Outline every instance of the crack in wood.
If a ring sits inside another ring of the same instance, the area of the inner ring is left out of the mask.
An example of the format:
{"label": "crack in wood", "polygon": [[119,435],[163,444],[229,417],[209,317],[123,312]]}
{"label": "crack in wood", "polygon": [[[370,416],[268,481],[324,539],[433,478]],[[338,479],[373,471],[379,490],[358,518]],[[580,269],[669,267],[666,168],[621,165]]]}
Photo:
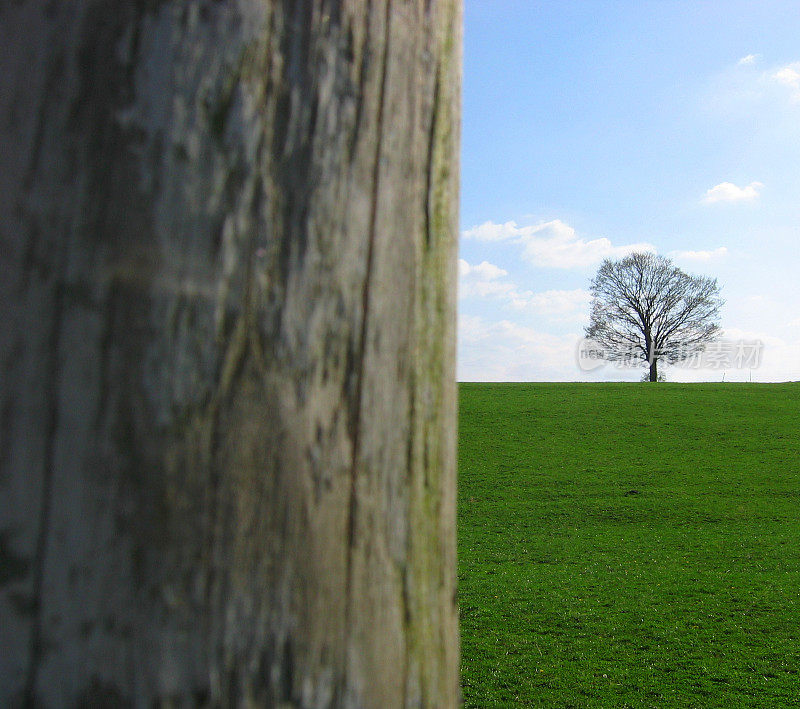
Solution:
{"label": "crack in wood", "polygon": [[[23,692],[25,706],[36,706],[36,685],[43,652],[43,611],[42,602],[44,574],[53,501],[53,481],[55,473],[55,451],[59,424],[60,354],[64,313],[64,297],[62,280],[66,263],[66,247],[62,246],[58,256],[53,298],[53,320],[49,338],[46,381],[47,419],[45,426],[45,446],[41,472],[42,486],[36,543],[32,566],[32,586],[31,597],[32,617],[25,685]],[[68,243],[65,238],[61,244]]]}
{"label": "crack in wood", "polygon": [[[358,371],[354,396],[355,402],[355,413],[349,495],[347,533],[347,552],[345,588],[345,633],[349,633],[352,620],[353,584],[356,529],[358,509],[358,485],[361,448],[361,416],[363,388],[367,355],[367,341],[369,321],[369,306],[374,262],[380,187],[381,158],[383,149],[384,120],[391,32],[391,0],[386,0],[384,8],[384,42],[378,98],[377,133],[375,154],[373,166],[367,253],[365,278],[362,293],[362,317],[359,338],[359,348]],[[343,684],[346,692],[349,684],[348,671],[348,663],[345,658]]]}

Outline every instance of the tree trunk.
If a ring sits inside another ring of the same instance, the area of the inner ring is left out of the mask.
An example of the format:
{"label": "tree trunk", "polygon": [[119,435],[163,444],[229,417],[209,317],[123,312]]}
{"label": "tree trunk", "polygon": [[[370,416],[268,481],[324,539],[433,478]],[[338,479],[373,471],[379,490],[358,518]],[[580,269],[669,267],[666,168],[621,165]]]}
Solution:
{"label": "tree trunk", "polygon": [[649,382],[657,382],[658,380],[657,361],[659,360],[652,358],[650,362],[649,369]]}
{"label": "tree trunk", "polygon": [[0,3],[0,246],[2,253],[0,348],[0,706],[138,706],[449,707],[458,703],[458,640],[455,598],[455,463],[454,298],[460,62],[460,0],[274,0],[29,2]]}

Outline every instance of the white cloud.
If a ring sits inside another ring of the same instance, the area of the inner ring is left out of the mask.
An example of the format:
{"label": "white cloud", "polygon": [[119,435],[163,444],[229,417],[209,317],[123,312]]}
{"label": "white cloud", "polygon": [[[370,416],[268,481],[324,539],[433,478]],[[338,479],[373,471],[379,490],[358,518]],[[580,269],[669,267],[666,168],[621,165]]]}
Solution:
{"label": "white cloud", "polygon": [[728,370],[726,379],[730,381],[750,379],[763,382],[795,381],[800,380],[800,338],[788,339],[757,329],[725,328],[724,338],[735,341],[756,342],[760,343],[760,361],[757,367],[753,369]]}
{"label": "white cloud", "polygon": [[471,275],[476,275],[485,280],[493,280],[508,275],[507,271],[495,265],[485,261],[475,266],[473,266],[463,259],[459,259],[459,276],[464,277]]}
{"label": "white cloud", "polygon": [[515,308],[554,318],[563,319],[568,318],[580,321],[588,321],[588,313],[591,296],[589,291],[581,289],[573,290],[550,290],[538,293],[531,293],[521,294],[510,303]]}
{"label": "white cloud", "polygon": [[728,254],[728,249],[724,246],[711,250],[704,250],[694,251],[690,250],[686,251],[673,251],[669,253],[670,257],[678,260],[701,261],[708,261],[714,259],[723,257]]}
{"label": "white cloud", "polygon": [[475,296],[483,298],[490,297],[509,297],[510,292],[515,288],[513,284],[500,281],[509,272],[485,260],[477,265],[472,265],[463,259],[459,259],[459,298],[465,298]]}
{"label": "white cloud", "polygon": [[498,224],[488,221],[465,231],[461,233],[464,238],[475,239],[479,241],[500,241],[512,239],[516,235],[517,226],[514,221],[510,221],[503,224]]}
{"label": "white cloud", "polygon": [[[459,381],[536,381],[637,380],[642,374],[642,368],[621,368],[611,365],[592,371],[581,370],[577,363],[577,348],[581,336],[575,331],[565,334],[555,334],[505,318],[496,320],[460,312],[458,322],[459,335],[458,374]],[[709,367],[698,369],[687,366],[670,366],[665,370],[669,381],[739,381],[787,381],[800,379],[800,332],[783,328],[781,335],[776,336],[773,329],[757,327],[753,328],[726,328],[722,336],[729,342],[742,342],[747,348],[758,347],[756,366],[751,369],[748,362],[740,366],[730,362],[725,366]],[[550,310],[560,302],[583,298],[579,291],[547,291],[534,297]],[[754,307],[763,308],[769,301],[763,296],[753,296],[747,300]],[[799,318],[789,325],[800,323]]]}
{"label": "white cloud", "polygon": [[576,355],[579,338],[578,334],[555,335],[506,320],[491,322],[479,317],[461,314],[458,321],[459,339],[458,375],[459,381],[563,381],[576,380],[586,376],[578,369]]}
{"label": "white cloud", "polygon": [[544,316],[552,319],[582,322],[586,319],[591,296],[589,292],[583,289],[567,290],[552,290],[536,293],[530,290],[522,290],[514,283],[503,279],[508,275],[507,271],[486,261],[474,266],[463,259],[459,259],[459,298],[490,298],[501,301],[504,306],[529,314]]}
{"label": "white cloud", "polygon": [[795,100],[800,100],[800,62],[793,62],[778,69],[771,73],[771,78],[778,83],[788,87],[793,90],[792,98]]}
{"label": "white cloud", "polygon": [[721,202],[729,202],[752,201],[756,199],[760,196],[760,191],[764,185],[760,182],[755,181],[744,187],[739,187],[733,183],[729,182],[723,182],[709,189],[705,194],[701,201],[705,204],[711,204]]}
{"label": "white cloud", "polygon": [[[611,365],[592,371],[582,371],[577,364],[577,349],[581,336],[574,333],[556,335],[506,320],[492,322],[480,317],[460,314],[458,323],[459,337],[458,376],[459,381],[541,381],[638,380],[644,370],[640,368],[622,368]],[[679,382],[704,381],[795,381],[800,379],[800,338],[781,338],[762,331],[725,328],[724,340],[735,343],[742,341],[747,348],[757,347],[756,367],[730,365],[699,369],[686,366],[670,366],[665,368],[668,380]]]}
{"label": "white cloud", "polygon": [[747,65],[752,65],[756,63],[760,59],[761,55],[759,54],[749,54],[738,60],[738,65],[742,66]]}
{"label": "white cloud", "polygon": [[459,298],[477,297],[481,298],[494,297],[502,298],[507,300],[513,298],[515,289],[513,284],[504,282],[487,280],[468,280],[462,279],[459,284]]}
{"label": "white cloud", "polygon": [[655,251],[651,244],[643,242],[614,247],[608,238],[600,238],[587,241],[577,236],[574,228],[557,219],[535,225],[520,227],[513,220],[502,224],[488,222],[464,231],[462,237],[482,241],[508,241],[522,246],[522,256],[535,267],[570,269],[575,268],[587,268],[597,264],[605,258],[620,258],[634,251]]}
{"label": "white cloud", "polygon": [[800,61],[793,62],[761,68],[758,54],[755,59],[751,62],[743,62],[747,57],[711,78],[703,103],[705,107],[724,123],[745,121],[754,137],[761,135],[772,140],[777,134],[785,141],[793,140],[796,144],[795,134],[800,104]]}
{"label": "white cloud", "polygon": [[[762,293],[755,293],[748,295],[734,295],[727,299],[723,321],[735,323],[737,327],[751,331],[768,332],[777,334],[782,337],[786,336],[787,328],[791,328],[795,325],[800,324],[800,319],[795,301],[777,295]],[[800,331],[793,336],[800,337]]]}

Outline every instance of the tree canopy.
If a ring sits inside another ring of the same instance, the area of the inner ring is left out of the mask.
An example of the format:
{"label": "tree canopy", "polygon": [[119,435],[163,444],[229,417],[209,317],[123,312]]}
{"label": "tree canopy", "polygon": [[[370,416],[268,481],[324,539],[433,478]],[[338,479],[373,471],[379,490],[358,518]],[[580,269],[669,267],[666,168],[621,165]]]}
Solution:
{"label": "tree canopy", "polygon": [[677,363],[702,349],[720,333],[719,310],[723,302],[719,296],[720,288],[716,279],[687,274],[673,264],[669,258],[648,252],[637,252],[617,261],[606,259],[599,268],[590,288],[592,296],[590,322],[585,331],[587,338],[602,346],[605,359],[610,361],[639,360],[649,365],[649,381],[658,381],[658,361]]}

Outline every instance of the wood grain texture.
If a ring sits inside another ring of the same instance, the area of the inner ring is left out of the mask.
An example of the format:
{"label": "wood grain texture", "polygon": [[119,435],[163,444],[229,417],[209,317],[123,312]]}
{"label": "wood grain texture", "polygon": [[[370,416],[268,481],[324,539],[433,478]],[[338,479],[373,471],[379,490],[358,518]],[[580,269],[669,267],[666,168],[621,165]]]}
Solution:
{"label": "wood grain texture", "polygon": [[455,593],[455,286],[461,21],[459,0],[88,1],[0,3],[0,284],[4,316],[0,328],[0,705],[448,707],[458,703],[458,638]]}

